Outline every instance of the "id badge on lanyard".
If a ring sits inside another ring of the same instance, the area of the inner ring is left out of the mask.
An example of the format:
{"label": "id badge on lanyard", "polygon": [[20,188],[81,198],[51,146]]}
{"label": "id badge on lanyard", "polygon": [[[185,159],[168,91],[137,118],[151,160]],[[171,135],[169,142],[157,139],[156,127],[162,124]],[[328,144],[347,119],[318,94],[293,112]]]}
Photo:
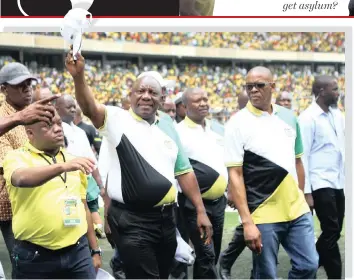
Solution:
{"label": "id badge on lanyard", "polygon": [[63,222],[65,227],[70,227],[80,225],[81,221],[80,216],[80,205],[81,201],[78,197],[70,196],[66,196],[65,198],[64,196],[63,216]]}
{"label": "id badge on lanyard", "polygon": [[[63,199],[63,206],[62,215],[63,223],[65,227],[71,227],[75,226],[80,225],[81,221],[80,217],[80,209],[81,201],[79,197],[73,196],[69,194],[66,181],[67,181],[67,175],[65,171],[64,176],[60,175],[59,175],[61,179],[64,183],[65,184],[66,194]],[[39,154],[47,163],[51,165],[52,164],[44,155],[40,154]],[[51,156],[50,156],[52,159],[54,164],[57,163],[55,157]],[[65,161],[65,157],[63,153],[61,152],[63,159],[64,163]]]}

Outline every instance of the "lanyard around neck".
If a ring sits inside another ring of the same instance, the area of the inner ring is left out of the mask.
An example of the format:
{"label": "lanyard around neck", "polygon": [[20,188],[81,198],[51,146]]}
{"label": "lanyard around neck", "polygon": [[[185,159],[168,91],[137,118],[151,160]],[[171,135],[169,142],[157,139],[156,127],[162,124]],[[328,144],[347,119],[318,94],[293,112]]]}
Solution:
{"label": "lanyard around neck", "polygon": [[[49,165],[56,164],[57,162],[55,157],[51,156],[50,157],[52,158],[53,162],[52,164],[43,154],[39,154],[39,156],[41,156]],[[62,180],[64,183],[65,184],[66,184],[67,178],[67,174],[68,173],[64,172],[64,177],[61,175],[59,175]],[[64,163],[66,162],[64,154],[61,150],[60,152],[63,158]]]}

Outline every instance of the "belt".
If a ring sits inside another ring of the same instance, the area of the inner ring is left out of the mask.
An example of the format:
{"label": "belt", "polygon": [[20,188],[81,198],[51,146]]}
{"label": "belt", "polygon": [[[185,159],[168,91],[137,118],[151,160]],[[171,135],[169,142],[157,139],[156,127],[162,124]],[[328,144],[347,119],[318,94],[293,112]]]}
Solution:
{"label": "belt", "polygon": [[205,204],[212,205],[216,204],[221,200],[223,196],[220,197],[214,200],[202,199],[204,203]]}
{"label": "belt", "polygon": [[150,207],[139,207],[135,205],[131,205],[122,203],[114,200],[111,200],[111,205],[119,208],[128,210],[134,212],[148,212],[152,213],[163,212],[171,211],[176,207],[176,203],[175,202],[164,204],[160,206]]}
{"label": "belt", "polygon": [[73,244],[63,248],[55,250],[49,249],[36,244],[32,243],[28,241],[22,240],[15,240],[15,244],[19,246],[27,249],[31,249],[40,250],[42,254],[43,253],[50,253],[61,254],[70,251],[70,250],[78,245],[83,242],[86,237],[86,235],[84,235],[81,237]]}

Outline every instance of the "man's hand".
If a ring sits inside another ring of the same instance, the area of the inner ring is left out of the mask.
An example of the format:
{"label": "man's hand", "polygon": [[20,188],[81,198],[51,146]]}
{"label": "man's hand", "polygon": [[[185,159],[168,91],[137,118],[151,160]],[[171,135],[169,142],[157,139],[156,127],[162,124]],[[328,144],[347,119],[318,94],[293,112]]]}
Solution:
{"label": "man's hand", "polygon": [[98,269],[101,268],[102,264],[102,260],[100,255],[96,254],[92,257],[94,267],[97,274]]}
{"label": "man's hand", "polygon": [[63,165],[65,172],[68,172],[80,170],[85,174],[90,174],[94,170],[95,164],[94,160],[93,160],[89,158],[76,158],[74,159],[63,164]]}
{"label": "man's hand", "polygon": [[76,55],[77,59],[75,62],[73,55],[72,46],[69,48],[71,49],[67,55],[65,62],[66,67],[69,72],[73,78],[74,78],[84,73],[85,65],[85,60],[83,56],[80,55],[82,54],[77,53]]}
{"label": "man's hand", "polygon": [[257,227],[254,223],[243,224],[244,230],[244,236],[245,242],[248,248],[252,251],[259,255],[261,253],[262,249],[261,233],[260,232]]}
{"label": "man's hand", "polygon": [[310,193],[306,194],[305,195],[305,199],[307,203],[309,206],[310,207],[314,207],[314,203],[312,194]]}
{"label": "man's hand", "polygon": [[48,123],[46,124],[51,124],[53,118],[55,114],[55,109],[53,105],[49,103],[59,97],[59,95],[53,95],[53,96],[40,100],[31,104],[27,107],[21,111],[19,113],[19,120],[21,125],[30,125],[37,122],[41,122],[42,121]]}
{"label": "man's hand", "polygon": [[227,192],[227,201],[228,207],[229,205],[232,209],[236,209],[235,203],[232,201],[232,196],[229,190]]}
{"label": "man's hand", "polygon": [[106,193],[106,191],[104,187],[100,187],[100,195],[103,199],[105,197]]}
{"label": "man's hand", "polygon": [[200,232],[201,238],[205,243],[206,244],[210,244],[212,239],[211,240],[213,233],[212,225],[206,213],[204,212],[202,213],[197,213],[197,225]]}
{"label": "man's hand", "polygon": [[111,230],[109,224],[107,220],[107,218],[105,218],[104,225],[104,229],[106,237],[112,248],[112,249],[115,248],[115,244],[112,238],[112,235]]}

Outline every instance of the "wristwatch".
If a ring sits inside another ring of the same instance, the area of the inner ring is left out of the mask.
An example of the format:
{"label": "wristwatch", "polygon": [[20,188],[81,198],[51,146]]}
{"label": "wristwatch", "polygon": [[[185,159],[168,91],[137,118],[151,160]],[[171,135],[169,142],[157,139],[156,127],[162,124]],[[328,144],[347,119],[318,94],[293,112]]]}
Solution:
{"label": "wristwatch", "polygon": [[102,256],[102,251],[100,247],[99,246],[97,250],[92,250],[91,248],[91,256],[94,256],[95,254],[99,254],[97,255]]}

